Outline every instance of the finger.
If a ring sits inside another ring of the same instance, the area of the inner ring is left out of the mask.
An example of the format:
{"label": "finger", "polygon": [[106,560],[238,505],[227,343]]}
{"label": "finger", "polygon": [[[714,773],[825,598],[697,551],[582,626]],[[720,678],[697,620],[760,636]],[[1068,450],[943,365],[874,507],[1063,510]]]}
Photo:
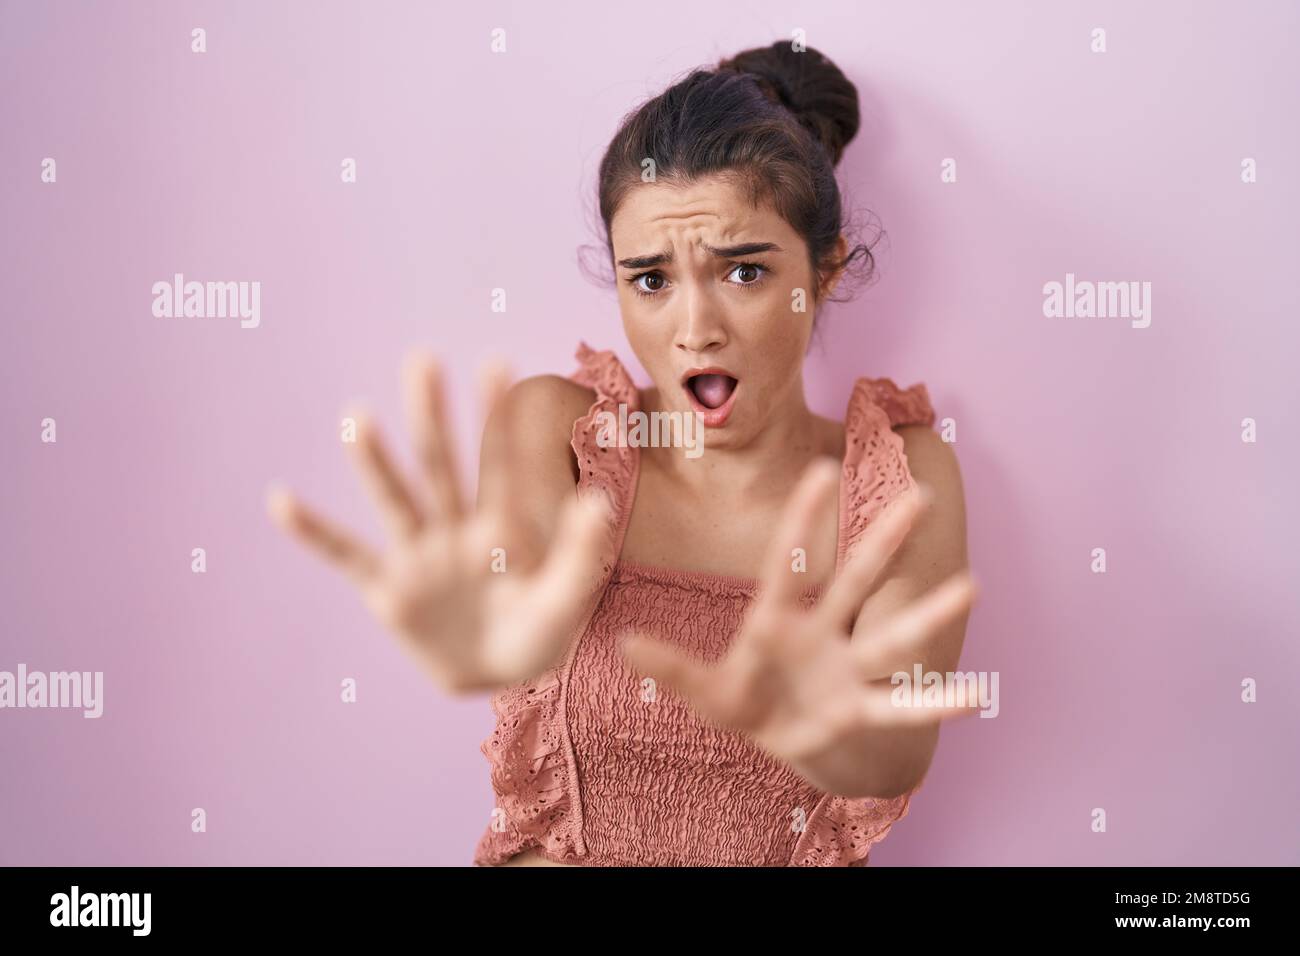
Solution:
{"label": "finger", "polygon": [[393,461],[378,429],[367,413],[361,410],[353,410],[350,415],[356,423],[356,441],[346,444],[349,454],[361,477],[363,484],[378,508],[385,526],[394,540],[402,540],[417,534],[422,524],[422,516],[416,501]]}
{"label": "finger", "polygon": [[460,477],[456,464],[454,442],[447,415],[445,371],[441,363],[431,356],[411,352],[404,365],[403,378],[408,418],[411,424],[419,466],[431,492],[431,518],[436,521],[456,521],[462,518],[464,509]]}
{"label": "finger", "polygon": [[870,725],[882,727],[913,727],[931,724],[978,713],[984,707],[977,695],[954,694],[951,702],[927,703],[919,692],[913,694],[911,688],[898,687],[891,691],[869,687],[861,694],[858,707],[863,720]]}
{"label": "finger", "polygon": [[349,533],[305,506],[285,489],[273,487],[268,492],[266,505],[269,513],[276,524],[360,584],[371,579],[379,563],[376,555],[365,545]]}
{"label": "finger", "polygon": [[482,461],[490,464],[480,475],[479,507],[512,518],[514,513],[514,482],[518,465],[515,439],[517,422],[514,410],[508,396],[511,385],[511,377],[507,366],[499,360],[493,360],[479,370],[479,385],[485,416]]}
{"label": "finger", "polygon": [[713,713],[710,676],[714,668],[666,643],[637,632],[623,636],[620,642],[620,650],[634,670],[672,688],[707,718]]}
{"label": "finger", "polygon": [[509,645],[493,651],[492,666],[503,673],[522,673],[527,676],[546,668],[558,657],[580,624],[580,615],[587,609],[583,599],[589,595],[588,585],[595,585],[605,548],[612,512],[604,495],[595,495],[581,500],[576,497],[568,504],[551,551],[542,567],[531,580],[535,600],[530,606],[526,626],[517,627],[510,636]]}
{"label": "finger", "polygon": [[825,617],[828,627],[843,630],[850,629],[880,574],[913,526],[920,512],[930,504],[934,495],[927,487],[919,487],[893,500],[871,523],[856,544],[853,555],[833,582],[823,599],[818,613]]}
{"label": "finger", "polygon": [[813,526],[818,511],[832,505],[838,484],[839,466],[833,459],[821,458],[812,463],[802,475],[782,513],[764,564],[759,601],[766,606],[786,606],[795,604],[805,582],[792,566],[793,549],[802,548],[806,554],[810,547]]}
{"label": "finger", "polygon": [[613,516],[613,509],[608,495],[600,490],[567,501],[548,554],[535,580],[541,592],[561,596],[565,605],[573,603],[567,599],[574,591],[592,580],[599,569],[608,544]]}
{"label": "finger", "polygon": [[852,641],[850,648],[861,677],[871,680],[885,677],[916,662],[918,653],[934,634],[969,610],[977,593],[975,585],[968,572],[962,571],[952,576],[936,588],[895,614],[877,632]]}

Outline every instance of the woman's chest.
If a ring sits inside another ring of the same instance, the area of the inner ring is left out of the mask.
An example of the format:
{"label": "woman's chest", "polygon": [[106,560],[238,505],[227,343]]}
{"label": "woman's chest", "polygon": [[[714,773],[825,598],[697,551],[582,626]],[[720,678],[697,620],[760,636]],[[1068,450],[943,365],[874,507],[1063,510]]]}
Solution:
{"label": "woman's chest", "polygon": [[[619,559],[637,564],[750,579],[759,579],[785,510],[787,496],[766,496],[763,501],[723,492],[703,501],[680,494],[652,468],[641,472]],[[793,571],[804,574],[806,585],[828,585],[834,574],[839,534],[838,501],[817,512],[787,558]]]}

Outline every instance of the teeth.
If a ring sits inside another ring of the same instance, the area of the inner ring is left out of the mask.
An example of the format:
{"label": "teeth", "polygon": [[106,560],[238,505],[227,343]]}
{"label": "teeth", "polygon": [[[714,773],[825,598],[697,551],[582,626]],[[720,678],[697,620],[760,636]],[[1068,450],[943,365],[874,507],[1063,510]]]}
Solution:
{"label": "teeth", "polygon": [[705,374],[696,376],[689,381],[689,385],[701,404],[710,409],[718,408],[724,404],[732,393],[736,384],[736,380],[725,375],[713,374]]}

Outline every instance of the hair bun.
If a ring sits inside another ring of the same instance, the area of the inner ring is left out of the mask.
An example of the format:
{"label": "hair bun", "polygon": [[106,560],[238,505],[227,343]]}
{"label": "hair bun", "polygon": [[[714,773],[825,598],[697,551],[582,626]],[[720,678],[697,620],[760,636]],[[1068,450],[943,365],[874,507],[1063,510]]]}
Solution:
{"label": "hair bun", "polygon": [[788,108],[825,148],[833,164],[838,164],[845,148],[857,133],[860,126],[860,111],[856,87],[832,61],[810,46],[797,52],[790,41],[778,41],[770,46],[746,50],[720,62],[717,68],[753,75],[769,98]]}

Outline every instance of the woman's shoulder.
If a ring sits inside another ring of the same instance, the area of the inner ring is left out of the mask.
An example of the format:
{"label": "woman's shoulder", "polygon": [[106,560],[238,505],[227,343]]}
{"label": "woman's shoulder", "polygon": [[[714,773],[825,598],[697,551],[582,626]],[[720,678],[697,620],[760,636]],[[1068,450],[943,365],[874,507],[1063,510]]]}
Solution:
{"label": "woman's shoulder", "polygon": [[520,379],[509,388],[500,404],[505,407],[491,409],[484,427],[480,464],[480,491],[484,473],[504,468],[511,469],[518,511],[547,536],[553,532],[560,504],[572,495],[578,478],[577,462],[568,443],[575,419],[584,414],[594,398],[592,390],[559,375],[539,374]]}
{"label": "woman's shoulder", "polygon": [[[552,474],[557,462],[562,462],[568,479],[577,484],[581,470],[574,445],[583,422],[599,409],[623,403],[639,408],[639,393],[626,369],[612,350],[596,350],[581,340],[575,353],[578,369],[569,375],[539,374],[524,378],[514,384],[508,392],[509,416],[519,427],[514,439],[522,454],[522,460],[538,467],[546,474]],[[550,498],[554,498],[559,481],[547,481],[552,488]]]}
{"label": "woman's shoulder", "polygon": [[[566,443],[574,420],[585,413],[596,397],[594,390],[562,376],[554,374],[539,374],[520,379],[511,386],[505,397],[509,420],[514,423],[514,439],[519,447],[540,450],[554,447],[554,438],[563,437]],[[496,415],[488,419],[488,427],[492,428]]]}
{"label": "woman's shoulder", "polygon": [[538,426],[547,421],[562,422],[566,420],[571,425],[574,418],[585,412],[595,399],[596,393],[594,388],[559,374],[547,373],[525,377],[514,384],[509,392],[521,416]]}
{"label": "woman's shoulder", "polygon": [[567,376],[552,373],[533,375],[519,381],[511,388],[511,397],[523,418],[546,432],[548,424],[563,428],[566,433],[576,419],[588,413],[596,403],[605,400],[636,401],[637,391],[628,372],[612,350],[597,351],[581,341],[575,354],[578,370]]}

